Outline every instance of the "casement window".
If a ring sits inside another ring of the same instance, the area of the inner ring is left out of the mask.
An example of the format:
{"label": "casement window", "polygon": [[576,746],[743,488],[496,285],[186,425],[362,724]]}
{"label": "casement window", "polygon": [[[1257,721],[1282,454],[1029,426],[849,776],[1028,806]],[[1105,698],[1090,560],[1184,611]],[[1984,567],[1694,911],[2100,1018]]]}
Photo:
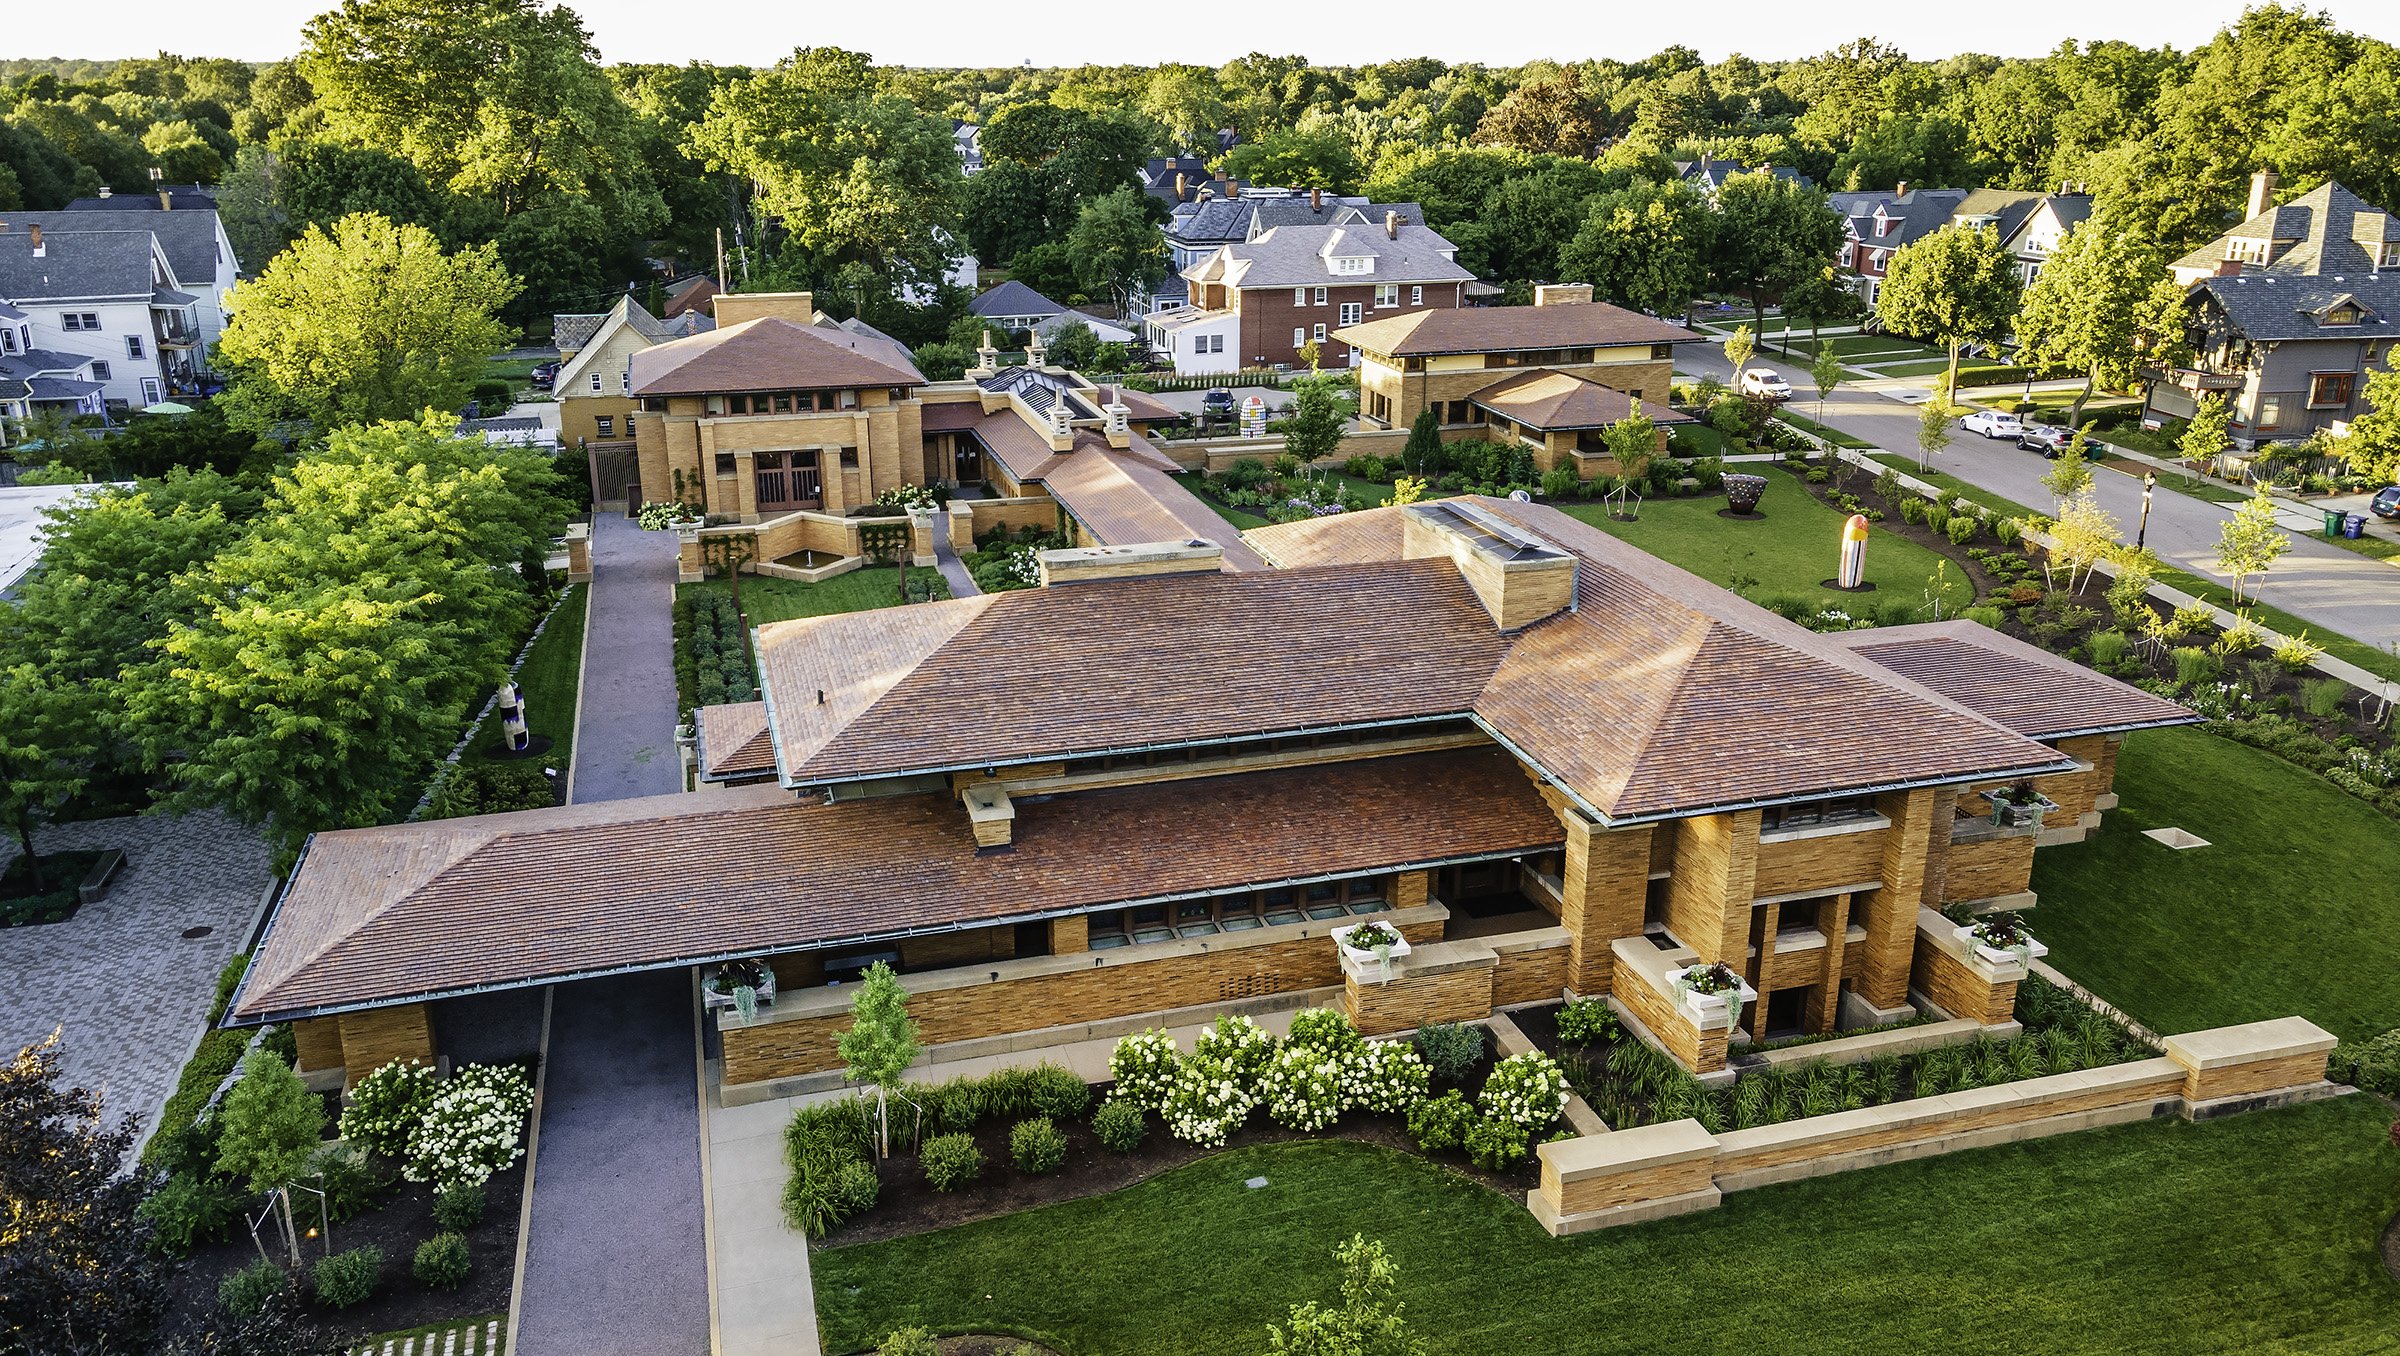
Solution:
{"label": "casement window", "polygon": [[1378,284],[1375,289],[1374,298],[1374,306],[1379,309],[1399,306],[1399,284]]}
{"label": "casement window", "polygon": [[2349,404],[2353,396],[2355,373],[2345,372],[2312,372],[2309,403],[2312,408],[2339,408]]}
{"label": "casement window", "polygon": [[630,393],[630,367],[620,375],[620,393]]}
{"label": "casement window", "polygon": [[93,379],[101,381],[107,381],[112,379],[112,370],[110,364],[105,361],[94,361],[91,365]]}
{"label": "casement window", "polygon": [[18,351],[16,333],[15,329],[0,329],[0,352],[9,353],[14,353]]}
{"label": "casement window", "polygon": [[138,335],[126,335],[125,339],[128,357],[135,360],[141,360],[146,356],[142,338]]}
{"label": "casement window", "polygon": [[1853,796],[1797,804],[1765,807],[1762,811],[1761,831],[1815,827],[1874,818],[1879,815],[1872,796]]}
{"label": "casement window", "polygon": [[2276,395],[2263,395],[2258,399],[2257,414],[2254,424],[2255,429],[2272,429],[2278,427],[2281,421],[2281,397]]}
{"label": "casement window", "polygon": [[1293,290],[1293,303],[1295,307],[1302,307],[1309,304],[1308,289],[1304,286],[1296,286]]}
{"label": "casement window", "polygon": [[854,447],[845,447],[840,449],[839,464],[844,469],[857,469],[859,465],[859,450]]}
{"label": "casement window", "polygon": [[613,436],[614,421],[612,416],[597,416],[595,420],[597,437],[605,438]]}
{"label": "casement window", "polygon": [[1131,908],[1100,910],[1087,915],[1089,948],[1096,950],[1375,914],[1388,911],[1388,877],[1370,877],[1294,887],[1240,891]]}
{"label": "casement window", "polygon": [[62,328],[71,332],[98,331],[101,327],[96,313],[62,313]]}
{"label": "casement window", "polygon": [[1319,286],[1314,289],[1314,306],[1325,306],[1328,301],[1327,287]]}
{"label": "casement window", "polygon": [[157,404],[162,400],[163,394],[159,381],[154,378],[143,378],[141,382],[142,399],[145,404]]}
{"label": "casement window", "polygon": [[1410,306],[1420,306],[1424,304],[1424,288],[1420,285],[1411,286]]}
{"label": "casement window", "polygon": [[1343,326],[1355,325],[1361,322],[1363,315],[1362,303],[1354,302],[1341,303],[1339,311],[1339,324]]}

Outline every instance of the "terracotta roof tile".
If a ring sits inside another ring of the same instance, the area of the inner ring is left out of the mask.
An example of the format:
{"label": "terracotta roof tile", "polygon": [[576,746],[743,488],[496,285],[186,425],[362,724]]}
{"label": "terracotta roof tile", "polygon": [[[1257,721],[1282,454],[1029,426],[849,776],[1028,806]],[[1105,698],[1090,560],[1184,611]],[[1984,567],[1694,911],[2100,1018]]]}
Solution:
{"label": "terracotta roof tile", "polygon": [[922,385],[926,380],[913,364],[892,357],[885,344],[832,327],[805,326],[771,315],[660,344],[635,354],[631,361],[632,393],[636,397],[763,390]]}
{"label": "terracotta roof tile", "polygon": [[[1602,429],[1633,414],[1632,397],[1615,388],[1562,371],[1527,371],[1475,392],[1469,399],[1476,404],[1526,426],[1545,430]],[[1662,400],[1647,401],[1642,408],[1654,423],[1662,425],[1693,422],[1689,416],[1671,409]]]}
{"label": "terracotta roof tile", "polygon": [[1374,354],[1408,356],[1626,344],[1695,342],[1703,337],[1681,327],[1612,304],[1595,302],[1532,306],[1443,308],[1390,317],[1338,329],[1333,337]]}
{"label": "terracotta roof tile", "polygon": [[[979,856],[959,802],[944,794],[815,805],[770,788],[740,789],[700,800],[680,795],[315,835],[278,906],[232,1014],[247,1021],[402,1001],[474,988],[886,938],[897,934],[1329,875],[1368,874],[1452,859],[1546,850],[1562,841],[1560,825],[1510,758],[1483,748],[1020,800],[1011,852]],[[709,854],[706,886],[694,886],[694,852]]]}
{"label": "terracotta roof tile", "polygon": [[776,767],[772,739],[764,701],[704,706],[697,711],[697,730],[701,777],[710,779],[772,770]]}
{"label": "terracotta roof tile", "polygon": [[1971,621],[1953,620],[1837,634],[1835,639],[1873,661],[2029,737],[2043,739],[2197,722],[2201,718],[2178,704]]}

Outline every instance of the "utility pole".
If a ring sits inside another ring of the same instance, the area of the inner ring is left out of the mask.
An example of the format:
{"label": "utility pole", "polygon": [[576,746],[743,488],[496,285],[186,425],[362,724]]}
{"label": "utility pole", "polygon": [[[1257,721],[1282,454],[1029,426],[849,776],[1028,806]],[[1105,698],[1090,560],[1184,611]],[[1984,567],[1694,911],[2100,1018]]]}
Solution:
{"label": "utility pole", "polygon": [[716,280],[721,289],[726,287],[729,282],[725,265],[724,231],[721,225],[715,230],[716,250]]}

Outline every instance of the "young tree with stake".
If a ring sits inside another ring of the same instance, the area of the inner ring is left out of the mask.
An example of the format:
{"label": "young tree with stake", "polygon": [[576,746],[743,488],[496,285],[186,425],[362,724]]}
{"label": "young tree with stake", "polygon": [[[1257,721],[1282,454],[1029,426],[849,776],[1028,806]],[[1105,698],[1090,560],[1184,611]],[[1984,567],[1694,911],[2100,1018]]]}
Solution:
{"label": "young tree with stake", "polygon": [[1822,425],[1825,403],[1844,381],[1847,371],[1839,353],[1829,345],[1821,344],[1816,348],[1809,371],[1817,390],[1816,410],[1818,423]]}
{"label": "young tree with stake", "polygon": [[[2254,496],[2240,505],[2221,528],[2218,555],[2220,568],[2231,577],[2231,586],[2237,605],[2245,600],[2245,583],[2263,574],[2290,548],[2290,538],[2276,522],[2274,506],[2266,484],[2260,483]],[[2257,602],[2255,595],[2247,595],[2248,601]]]}
{"label": "young tree with stake", "polygon": [[906,1011],[906,994],[889,965],[879,961],[868,968],[852,1003],[853,1026],[838,1039],[837,1051],[845,1062],[847,1077],[856,1082],[872,1084],[876,1088],[879,1154],[889,1157],[888,1099],[919,1051],[919,1027]]}

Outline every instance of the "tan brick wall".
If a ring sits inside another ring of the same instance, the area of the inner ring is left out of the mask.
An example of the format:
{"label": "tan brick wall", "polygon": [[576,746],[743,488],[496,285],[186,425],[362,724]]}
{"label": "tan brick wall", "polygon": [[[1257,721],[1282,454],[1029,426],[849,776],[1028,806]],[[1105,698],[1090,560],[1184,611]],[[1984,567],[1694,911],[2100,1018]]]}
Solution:
{"label": "tan brick wall", "polygon": [[1760,843],[1754,887],[1756,897],[1776,896],[1807,890],[1858,884],[1879,879],[1888,829]]}
{"label": "tan brick wall", "polygon": [[1971,964],[1930,944],[1917,947],[1910,985],[1955,1017],[1970,1019],[1985,1025],[1996,1025],[2012,1020],[2017,980],[1991,981]]}
{"label": "tan brick wall", "polygon": [[1708,1072],[1724,1068],[1730,1033],[1723,1029],[1701,1032],[1674,995],[1660,990],[1629,972],[1611,994],[1645,1025],[1666,1050],[1693,1071]]}
{"label": "tan brick wall", "polygon": [[1667,914],[1668,928],[1706,964],[1724,962],[1742,970],[1758,864],[1760,812],[1751,810],[1674,821],[1675,854]]}
{"label": "tan brick wall", "polygon": [[1700,1191],[1712,1187],[1714,1159],[1694,1158],[1688,1160],[1573,1181],[1562,1181],[1545,1160],[1540,1193],[1554,1202],[1560,1215],[1576,1214]]}
{"label": "tan brick wall", "polygon": [[1496,1008],[1540,1002],[1557,1002],[1568,983],[1570,949],[1567,945],[1529,950],[1502,952],[1492,980],[1491,1005]]}
{"label": "tan brick wall", "polygon": [[344,1014],[338,1018],[348,1086],[387,1063],[405,1059],[432,1064],[436,1053],[428,1007],[423,1004],[411,1004],[398,1007]]}
{"label": "tan brick wall", "polygon": [[2313,1051],[2275,1059],[2208,1069],[2189,1069],[2184,1096],[2195,1102],[2263,1093],[2311,1084],[2325,1078],[2326,1053]]}
{"label": "tan brick wall", "polygon": [[1950,846],[1942,891],[1942,903],[1991,898],[2021,892],[2029,887],[2036,838],[2027,834]]}
{"label": "tan brick wall", "polygon": [[974,963],[1013,958],[1016,954],[1014,928],[1005,926],[956,931],[903,939],[898,944],[905,967],[912,969],[944,968]]}
{"label": "tan brick wall", "polygon": [[298,1021],[293,1027],[298,1057],[296,1067],[301,1073],[345,1068],[339,1018],[327,1017]]}
{"label": "tan brick wall", "polygon": [[1571,810],[1561,815],[1566,830],[1560,923],[1571,935],[1564,984],[1582,996],[1593,997],[1611,993],[1613,963],[1611,944],[1618,938],[1636,935],[1642,930],[1654,840],[1671,838],[1672,831],[1646,825],[1615,831],[1598,831]]}
{"label": "tan brick wall", "polygon": [[1056,502],[1043,496],[999,501],[974,501],[972,505],[973,530],[979,536],[1003,527],[1013,530],[1029,528],[1045,531],[1055,530],[1061,514]]}
{"label": "tan brick wall", "polygon": [[2034,783],[2037,789],[2059,804],[2060,809],[2047,815],[2045,822],[2063,826],[2071,825],[2082,815],[2095,809],[2097,797],[2109,790],[2113,781],[2115,745],[2106,735],[2090,735],[2059,741],[2056,746],[2063,754],[2093,763],[2091,770],[2039,778]]}
{"label": "tan brick wall", "polygon": [[1868,936],[1854,947],[1861,959],[1857,989],[1865,1000],[1881,1008],[1896,1008],[1904,1002],[1915,949],[1915,935],[1936,811],[1948,815],[1947,793],[1926,788],[1878,797],[1877,807],[1892,823],[1883,836],[1883,860],[1876,876],[1885,884],[1879,889],[1865,892],[1854,900],[1851,921],[1865,926]]}
{"label": "tan brick wall", "polygon": [[1075,954],[1089,951],[1088,916],[1077,914],[1051,920],[1048,925],[1049,945],[1052,954]]}
{"label": "tan brick wall", "polygon": [[1494,967],[1482,966],[1454,969],[1430,976],[1410,976],[1403,961],[1390,982],[1362,981],[1352,974],[1344,976],[1344,1007],[1357,1029],[1364,1034],[1377,1035],[1409,1031],[1424,1023],[1476,1021],[1489,1016],[1494,1005]]}
{"label": "tan brick wall", "polygon": [[[1342,981],[1333,943],[1322,935],[1260,946],[1130,963],[917,993],[908,1002],[926,1046],[996,1035],[1335,985]],[[851,1023],[846,1013],[723,1029],[725,1083],[735,1084],[822,1071],[840,1066],[834,1044]],[[1413,944],[1438,940],[1440,921],[1401,924],[1401,931]]]}

